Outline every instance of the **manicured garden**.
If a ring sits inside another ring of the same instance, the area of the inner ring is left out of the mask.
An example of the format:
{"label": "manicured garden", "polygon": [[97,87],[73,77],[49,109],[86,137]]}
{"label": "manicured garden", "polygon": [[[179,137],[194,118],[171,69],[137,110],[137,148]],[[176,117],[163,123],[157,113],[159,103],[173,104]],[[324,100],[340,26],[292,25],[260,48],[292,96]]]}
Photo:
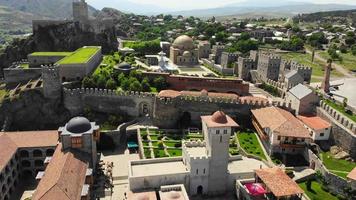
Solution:
{"label": "manicured garden", "polygon": [[100,50],[98,47],[84,47],[79,49],[72,54],[66,57],[59,61],[58,60],[58,64],[73,64],[84,63],[88,62],[90,58]]}
{"label": "manicured garden", "polygon": [[320,155],[324,165],[325,165],[325,167],[333,173],[341,177],[346,178],[347,174],[352,171],[352,169],[356,167],[356,162],[353,162],[341,159],[337,159],[332,156],[330,152],[324,152]]}
{"label": "manicured garden", "polygon": [[266,160],[266,156],[262,148],[263,148],[260,144],[257,137],[258,137],[257,134],[251,131],[242,131],[244,132],[239,132],[236,134],[237,136],[240,147],[247,153],[253,155],[254,155],[262,159]]}
{"label": "manicured garden", "polygon": [[338,200],[338,198],[337,197],[322,189],[322,185],[318,182],[316,181],[312,181],[311,183],[311,187],[308,191],[307,182],[305,182],[299,183],[299,186],[303,189],[305,193],[310,199],[315,200]]}

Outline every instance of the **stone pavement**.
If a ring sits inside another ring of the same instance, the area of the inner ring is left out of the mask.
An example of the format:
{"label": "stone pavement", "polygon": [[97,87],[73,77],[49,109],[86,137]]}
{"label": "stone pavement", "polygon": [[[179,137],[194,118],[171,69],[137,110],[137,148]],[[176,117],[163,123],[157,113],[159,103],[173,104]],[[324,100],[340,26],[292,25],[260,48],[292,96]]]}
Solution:
{"label": "stone pavement", "polygon": [[129,161],[134,160],[139,160],[139,155],[137,154],[130,154],[128,149],[121,149],[114,152],[104,152],[101,156],[101,161],[102,159],[105,163],[108,162],[112,162],[114,163],[113,172],[113,184],[114,186],[112,196],[106,196],[105,198],[101,198],[101,199],[108,200],[120,200],[124,199],[124,193],[128,191],[128,178],[129,170],[128,165]]}

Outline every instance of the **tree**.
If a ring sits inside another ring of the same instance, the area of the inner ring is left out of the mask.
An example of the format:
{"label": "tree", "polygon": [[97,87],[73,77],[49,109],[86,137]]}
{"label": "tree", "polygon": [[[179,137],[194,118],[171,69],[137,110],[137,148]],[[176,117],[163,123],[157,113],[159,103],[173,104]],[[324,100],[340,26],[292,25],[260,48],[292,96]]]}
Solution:
{"label": "tree", "polygon": [[85,77],[82,81],[82,87],[87,88],[93,88],[95,87],[95,83],[93,79],[94,78],[89,77]]}
{"label": "tree", "polygon": [[151,89],[150,86],[151,88],[149,81],[147,77],[146,78],[145,77],[141,83],[142,87],[142,89],[144,92],[148,92],[152,90]]}
{"label": "tree", "polygon": [[241,33],[241,34],[239,39],[242,40],[247,40],[251,38],[249,33],[245,32]]}
{"label": "tree", "polygon": [[156,78],[155,78],[153,82],[154,87],[156,87],[158,91],[160,91],[167,88],[168,86],[168,85],[165,79],[161,76]]}
{"label": "tree", "polygon": [[106,86],[106,78],[104,76],[100,75],[97,80],[96,84],[98,88],[105,88]]}
{"label": "tree", "polygon": [[123,78],[125,79],[121,80],[120,87],[123,89],[121,90],[127,91],[125,90],[129,90],[130,84],[129,80],[127,78]]}
{"label": "tree", "polygon": [[308,39],[308,43],[309,41],[310,45],[317,48],[321,48],[322,44],[327,44],[328,40],[326,38],[324,33],[323,32],[319,32],[317,33],[313,33]]}
{"label": "tree", "polygon": [[134,71],[131,71],[129,76],[132,77],[133,77],[140,81],[142,80],[142,72],[137,70],[132,70]]}
{"label": "tree", "polygon": [[115,81],[111,78],[107,80],[105,88],[108,89],[112,89],[110,90],[116,89],[117,86]]}
{"label": "tree", "polygon": [[129,87],[129,90],[132,91],[142,91],[142,87],[141,83],[137,80],[136,79],[133,83],[132,81]]}
{"label": "tree", "polygon": [[306,186],[308,191],[311,191],[312,189],[312,181],[309,177],[306,182]]}
{"label": "tree", "polygon": [[351,48],[351,53],[354,55],[356,55],[356,45],[353,45]]}
{"label": "tree", "polygon": [[118,84],[120,85],[123,80],[126,79],[125,74],[124,73],[120,73],[117,80]]}

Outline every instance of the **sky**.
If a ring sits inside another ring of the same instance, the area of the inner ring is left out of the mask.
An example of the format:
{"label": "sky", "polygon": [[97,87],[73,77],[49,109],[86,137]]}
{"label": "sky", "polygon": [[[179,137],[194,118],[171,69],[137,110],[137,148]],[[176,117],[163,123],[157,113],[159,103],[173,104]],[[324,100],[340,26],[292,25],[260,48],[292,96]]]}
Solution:
{"label": "sky", "polygon": [[[144,10],[148,5],[152,6],[153,5],[161,8],[165,8],[168,10],[186,10],[206,8],[211,8],[220,7],[229,4],[242,2],[247,0],[87,0],[88,3],[99,9],[109,5],[114,5],[111,7],[117,7],[121,5],[123,7],[137,6],[140,5]],[[289,1],[300,2],[325,3],[349,4],[356,5],[356,0],[291,0]],[[265,3],[269,1],[263,0],[256,0],[259,2]]]}

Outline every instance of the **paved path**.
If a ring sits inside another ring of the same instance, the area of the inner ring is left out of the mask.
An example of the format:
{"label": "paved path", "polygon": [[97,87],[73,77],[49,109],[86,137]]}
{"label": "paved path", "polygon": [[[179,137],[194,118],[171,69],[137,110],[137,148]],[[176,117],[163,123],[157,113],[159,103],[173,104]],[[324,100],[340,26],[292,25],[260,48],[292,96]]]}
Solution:
{"label": "paved path", "polygon": [[[346,69],[341,65],[334,63],[331,65],[339,72],[345,76],[349,78],[353,78],[354,76]],[[327,63],[327,60],[322,57],[316,52],[315,53],[315,59],[317,59],[323,62]],[[307,48],[306,47],[306,51],[308,54],[312,54],[312,51]]]}

